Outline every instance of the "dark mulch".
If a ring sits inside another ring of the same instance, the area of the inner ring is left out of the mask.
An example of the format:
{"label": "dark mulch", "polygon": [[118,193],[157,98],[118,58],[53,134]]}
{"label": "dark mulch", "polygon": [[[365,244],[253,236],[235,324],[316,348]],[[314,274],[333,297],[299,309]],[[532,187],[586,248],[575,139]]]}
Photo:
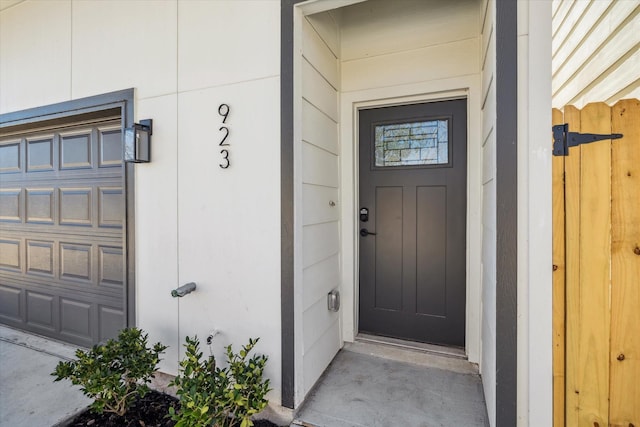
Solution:
{"label": "dark mulch", "polygon": [[[152,390],[142,398],[137,399],[125,415],[121,417],[111,413],[95,414],[88,409],[79,414],[68,423],[64,424],[67,427],[173,427],[176,423],[167,417],[169,407],[172,406],[177,410],[179,406],[178,400],[172,396]],[[277,425],[266,420],[257,420],[253,422],[255,427],[278,427]]]}

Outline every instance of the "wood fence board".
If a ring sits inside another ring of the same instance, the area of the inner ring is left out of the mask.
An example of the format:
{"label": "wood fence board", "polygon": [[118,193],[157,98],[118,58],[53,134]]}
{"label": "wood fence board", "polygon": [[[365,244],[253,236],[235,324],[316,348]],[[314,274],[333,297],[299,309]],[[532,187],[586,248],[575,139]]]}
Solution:
{"label": "wood fence board", "polygon": [[[552,160],[553,234],[553,330],[553,409],[554,427],[564,427],[565,407],[564,403],[565,389],[565,252],[565,234],[564,229],[565,225],[564,192],[564,156],[554,156]],[[553,125],[564,123],[563,113],[559,110],[553,108],[552,115],[552,121]]]}
{"label": "wood fence board", "polygon": [[612,141],[612,264],[611,279],[612,283],[611,302],[610,401],[610,426],[640,426],[640,100],[625,100],[617,103],[612,110],[612,132],[622,133],[624,138]]}
{"label": "wood fence board", "polygon": [[[582,146],[580,212],[580,299],[579,316],[580,327],[579,344],[579,426],[608,426],[609,370],[608,366],[609,354],[608,346],[610,337],[610,245],[611,214],[610,203],[611,179],[611,141],[607,140]],[[581,112],[582,132],[606,134],[611,132],[611,108],[603,103],[594,103],[586,106]]]}
{"label": "wood fence board", "polygon": [[603,140],[570,148],[568,157],[553,158],[553,377],[554,427],[640,427],[640,100],[622,100],[612,108],[603,103],[589,104],[580,111],[572,106],[564,106],[564,116],[557,110],[553,110],[553,123],[569,123],[569,132],[604,134],[623,133],[625,138],[615,140]]}
{"label": "wood fence board", "polygon": [[[580,306],[580,193],[581,146],[569,148],[569,156],[565,158],[565,245],[566,287],[565,294],[566,302],[565,309],[567,313],[578,313]],[[578,426],[580,378],[578,369],[579,355],[580,320],[578,316],[567,316],[565,323],[566,334],[565,341],[565,374],[566,394],[565,398],[566,412],[566,427],[572,427]],[[564,111],[564,121],[568,123],[571,131],[581,132],[581,122],[580,111],[572,106],[565,106]]]}

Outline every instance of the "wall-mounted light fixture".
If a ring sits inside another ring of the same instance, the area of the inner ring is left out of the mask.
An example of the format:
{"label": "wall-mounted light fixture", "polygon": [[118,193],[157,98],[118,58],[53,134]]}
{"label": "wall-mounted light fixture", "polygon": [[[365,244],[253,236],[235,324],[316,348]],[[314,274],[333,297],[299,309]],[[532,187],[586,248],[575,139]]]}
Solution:
{"label": "wall-mounted light fixture", "polygon": [[150,146],[152,131],[152,119],[147,119],[145,120],[141,120],[140,123],[134,123],[132,127],[126,128],[124,134],[124,162],[130,162],[141,163],[150,161]]}

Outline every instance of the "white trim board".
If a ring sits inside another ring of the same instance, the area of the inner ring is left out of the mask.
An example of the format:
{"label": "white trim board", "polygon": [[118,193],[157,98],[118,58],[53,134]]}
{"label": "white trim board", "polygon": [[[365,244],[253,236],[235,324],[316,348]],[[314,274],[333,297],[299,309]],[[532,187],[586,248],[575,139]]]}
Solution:
{"label": "white trim board", "polygon": [[518,327],[517,364],[517,427],[553,425],[553,414],[552,269],[552,147],[542,130],[551,128],[551,108],[552,104],[551,85],[552,8],[550,2],[523,2],[518,5],[518,166],[518,221],[517,274],[518,281],[517,298]]}
{"label": "white trim board", "polygon": [[302,162],[302,148],[299,142],[302,138],[302,68],[303,64],[302,49],[302,28],[304,16],[301,8],[296,6],[293,10],[293,24],[294,28],[293,35],[293,160],[293,204],[293,215],[294,225],[293,229],[294,255],[294,344],[295,351],[294,362],[294,406],[298,407],[305,397],[304,390],[304,373],[303,358],[304,348],[303,325],[303,297],[301,288],[303,267],[302,262],[302,238],[301,225],[303,221],[302,212],[302,172],[299,166]]}
{"label": "white trim board", "polygon": [[430,101],[466,98],[468,112],[467,121],[468,131],[467,154],[468,159],[467,180],[467,237],[466,263],[467,267],[466,322],[466,353],[470,362],[479,363],[481,343],[480,329],[481,321],[481,253],[482,221],[481,212],[482,178],[481,103],[481,84],[480,75],[469,75],[453,78],[403,85],[348,92],[342,92],[340,102],[340,133],[341,243],[341,285],[342,303],[341,314],[343,341],[354,342],[357,331],[357,320],[358,246],[358,238],[356,221],[358,201],[358,173],[357,114],[359,109],[374,106],[385,106]]}

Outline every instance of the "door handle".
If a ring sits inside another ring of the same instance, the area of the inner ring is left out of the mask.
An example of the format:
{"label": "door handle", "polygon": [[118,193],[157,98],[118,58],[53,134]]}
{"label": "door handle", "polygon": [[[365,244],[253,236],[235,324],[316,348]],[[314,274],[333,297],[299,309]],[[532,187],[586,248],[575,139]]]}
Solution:
{"label": "door handle", "polygon": [[369,232],[366,228],[362,228],[361,230],[360,228],[360,235],[363,237],[365,237],[369,235],[374,235],[378,234],[374,232]]}

